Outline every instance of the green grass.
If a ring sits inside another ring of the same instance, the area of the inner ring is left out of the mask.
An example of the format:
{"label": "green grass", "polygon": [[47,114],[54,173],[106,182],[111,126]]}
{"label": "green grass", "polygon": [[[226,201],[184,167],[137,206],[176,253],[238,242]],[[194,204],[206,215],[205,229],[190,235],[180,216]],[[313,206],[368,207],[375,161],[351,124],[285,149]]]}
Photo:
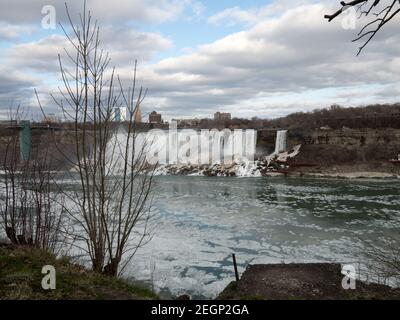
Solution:
{"label": "green grass", "polygon": [[[31,248],[17,247],[13,247],[6,245],[0,245],[0,299],[50,299],[54,300],[67,299],[157,299],[157,295],[149,290],[132,284],[125,280],[117,278],[112,278],[86,270],[82,266],[70,263],[67,258],[58,259],[54,256],[45,252]],[[56,273],[56,290],[44,290],[41,286],[41,281],[44,276],[41,272],[43,265],[51,265],[55,267]]]}

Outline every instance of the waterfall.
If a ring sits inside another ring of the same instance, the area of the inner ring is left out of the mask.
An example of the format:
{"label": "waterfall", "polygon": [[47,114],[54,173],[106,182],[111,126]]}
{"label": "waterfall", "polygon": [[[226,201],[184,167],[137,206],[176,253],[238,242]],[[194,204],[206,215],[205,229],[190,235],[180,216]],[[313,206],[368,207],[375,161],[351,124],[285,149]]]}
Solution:
{"label": "waterfall", "polygon": [[275,146],[275,150],[274,154],[278,154],[282,152],[285,152],[287,148],[287,130],[278,130],[277,133]]}
{"label": "waterfall", "polygon": [[[217,130],[204,130],[198,131],[189,129],[177,130],[176,126],[172,126],[169,131],[155,129],[137,134],[135,141],[135,158],[144,157],[149,164],[185,166],[186,165],[213,165],[218,164],[229,165],[254,161],[256,149],[257,132],[254,130],[236,130],[232,131],[227,129],[221,131]],[[125,150],[126,138],[127,133],[123,130],[119,130],[110,141],[107,152],[108,158],[117,161],[120,157],[121,150]],[[130,145],[129,150],[133,149]]]}
{"label": "waterfall", "polygon": [[[262,159],[255,160],[257,137],[257,130],[233,130],[225,129],[221,131],[215,129],[198,131],[189,129],[177,130],[176,126],[171,126],[169,130],[160,130],[156,129],[137,134],[134,143],[135,147],[129,146],[128,150],[135,153],[133,159],[141,159],[148,164],[157,166],[155,174],[160,175],[176,174],[197,175],[219,175],[244,177],[265,175],[271,161],[278,160],[284,163],[289,158],[295,157],[300,151],[300,145],[293,148],[291,152],[287,152],[287,130],[278,130],[276,136],[275,151]],[[107,159],[111,161],[111,168],[116,172],[123,167],[123,153],[125,149],[127,133],[123,130],[119,130],[110,142],[110,146],[107,151]],[[134,144],[131,138],[130,143]]]}

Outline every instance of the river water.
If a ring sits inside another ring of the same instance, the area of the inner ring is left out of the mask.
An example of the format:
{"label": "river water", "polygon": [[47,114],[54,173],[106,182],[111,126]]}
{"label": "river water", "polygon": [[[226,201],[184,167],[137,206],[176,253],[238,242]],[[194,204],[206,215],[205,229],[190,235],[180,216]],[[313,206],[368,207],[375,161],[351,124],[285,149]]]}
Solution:
{"label": "river water", "polygon": [[366,242],[371,241],[376,245],[384,247],[389,237],[400,245],[400,179],[362,179],[346,180],[342,179],[261,177],[239,178],[191,176],[156,176],[153,204],[154,230],[152,241],[138,251],[126,269],[125,276],[147,282],[163,296],[173,296],[186,293],[196,298],[214,298],[234,278],[231,253],[236,253],[240,273],[248,264],[265,263],[316,262],[363,263],[365,259],[364,248]]}
{"label": "river water", "polygon": [[384,245],[386,236],[397,238],[400,218],[400,180],[356,180],[297,178],[221,178],[174,176],[158,176],[156,180],[153,209],[157,219],[153,240],[138,252],[129,266],[127,275],[143,280],[151,280],[152,285],[162,293],[167,291],[174,295],[188,293],[195,297],[215,297],[234,277],[231,254],[236,253],[240,273],[250,263],[311,262],[329,262],[356,263],[364,260],[362,247],[365,241],[372,240],[376,244]]}

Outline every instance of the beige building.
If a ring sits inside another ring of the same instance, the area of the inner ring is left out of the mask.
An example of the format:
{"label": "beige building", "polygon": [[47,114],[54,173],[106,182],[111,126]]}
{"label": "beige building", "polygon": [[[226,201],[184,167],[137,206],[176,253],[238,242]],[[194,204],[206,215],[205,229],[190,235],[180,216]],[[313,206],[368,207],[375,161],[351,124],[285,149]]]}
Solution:
{"label": "beige building", "polygon": [[137,108],[134,112],[134,122],[137,123],[141,123],[142,121],[142,116],[140,108],[140,106],[139,104]]}

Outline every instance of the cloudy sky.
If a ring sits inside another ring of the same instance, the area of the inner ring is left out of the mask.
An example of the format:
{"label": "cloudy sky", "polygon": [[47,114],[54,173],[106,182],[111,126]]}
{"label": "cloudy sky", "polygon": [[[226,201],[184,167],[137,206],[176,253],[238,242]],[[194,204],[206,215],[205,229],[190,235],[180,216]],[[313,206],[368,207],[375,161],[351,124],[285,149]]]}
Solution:
{"label": "cloudy sky", "polygon": [[[139,61],[138,73],[139,83],[150,90],[143,106],[143,113],[155,110],[162,113],[166,119],[176,118],[209,117],[216,111],[230,111],[233,116],[271,118],[297,111],[306,111],[337,103],[348,106],[399,101],[400,35],[397,31],[398,18],[393,21],[360,56],[356,58],[357,46],[351,40],[363,24],[359,20],[354,26],[346,20],[352,17],[345,16],[329,24],[322,16],[337,9],[339,1],[311,0],[251,0],[245,1],[229,0],[87,0],[94,17],[100,22],[102,44],[110,53],[113,64],[122,78],[130,73],[135,59]],[[46,12],[42,13],[43,6],[51,5],[56,8],[56,21],[66,25],[64,1],[54,0],[0,0],[0,118],[6,117],[9,109],[21,105],[34,117],[39,114],[33,90],[37,89],[49,114],[58,111],[48,98],[52,92],[56,92],[59,79],[57,55],[67,46],[61,28],[49,29],[43,28],[42,21]],[[82,8],[82,1],[67,1],[72,15],[76,16]]]}

